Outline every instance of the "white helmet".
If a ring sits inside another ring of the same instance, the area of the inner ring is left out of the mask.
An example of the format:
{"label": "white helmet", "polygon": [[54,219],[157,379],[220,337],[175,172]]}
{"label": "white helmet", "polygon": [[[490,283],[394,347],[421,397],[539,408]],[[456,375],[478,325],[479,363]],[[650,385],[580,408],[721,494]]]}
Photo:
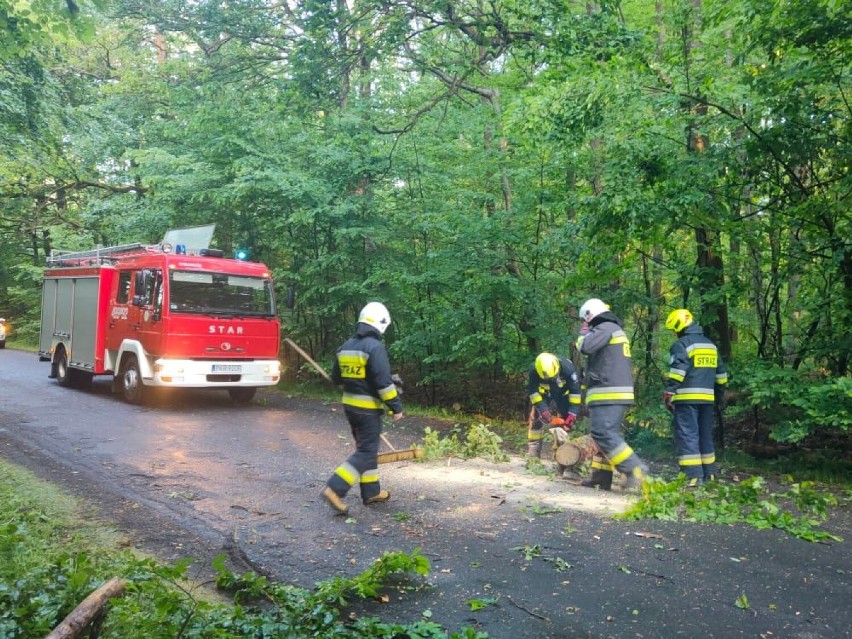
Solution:
{"label": "white helmet", "polygon": [[382,303],[376,302],[370,302],[361,310],[358,321],[369,325],[375,328],[382,334],[386,331],[391,322],[391,318],[387,309]]}
{"label": "white helmet", "polygon": [[611,309],[610,307],[601,300],[597,298],[591,298],[582,305],[579,312],[580,318],[588,322],[598,315]]}

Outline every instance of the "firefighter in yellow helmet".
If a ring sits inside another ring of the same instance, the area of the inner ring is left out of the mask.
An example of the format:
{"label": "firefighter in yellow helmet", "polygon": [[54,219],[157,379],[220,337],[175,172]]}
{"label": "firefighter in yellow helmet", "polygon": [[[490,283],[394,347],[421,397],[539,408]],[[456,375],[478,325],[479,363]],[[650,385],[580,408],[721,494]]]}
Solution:
{"label": "firefighter in yellow helmet", "polygon": [[702,327],[694,322],[693,316],[688,309],[678,308],[668,315],[665,327],[677,333],[678,339],[670,348],[669,367],[665,383],[664,402],[667,409],[673,413],[674,436],[680,470],[687,478],[690,488],[714,480],[717,472],[713,439],[713,432],[715,412],[714,407],[717,394],[721,394],[727,381],[727,373],[716,345],[703,334]]}
{"label": "firefighter in yellow helmet", "polygon": [[403,418],[403,408],[400,394],[393,380],[387,351],[381,340],[391,321],[387,308],[379,302],[370,302],[361,311],[354,336],[345,342],[337,351],[331,377],[334,382],[343,387],[342,403],[357,448],[331,475],[321,496],[337,514],[346,515],[349,507],[342,500],[354,485],[358,483],[363,504],[368,505],[389,501],[390,493],[380,487],[377,458],[382,428],[382,417],[387,409],[395,421]]}
{"label": "firefighter in yellow helmet", "polygon": [[589,410],[591,426],[590,433],[598,449],[598,454],[592,459],[592,477],[581,483],[585,486],[610,490],[614,467],[627,476],[622,490],[634,490],[640,488],[647,472],[647,466],[622,437],[622,423],[628,407],[634,404],[634,390],[629,341],[620,320],[602,300],[593,298],[586,301],[580,309],[580,317],[583,322],[576,344],[579,351],[588,358],[584,376],[586,391],[586,404]]}
{"label": "firefighter in yellow helmet", "polygon": [[541,458],[542,438],[544,427],[550,425],[554,417],[551,409],[555,409],[562,421],[561,425],[567,432],[572,429],[579,413],[581,402],[581,391],[579,379],[574,366],[567,358],[544,352],[537,356],[527,374],[527,390],[533,413],[528,432],[528,457]]}

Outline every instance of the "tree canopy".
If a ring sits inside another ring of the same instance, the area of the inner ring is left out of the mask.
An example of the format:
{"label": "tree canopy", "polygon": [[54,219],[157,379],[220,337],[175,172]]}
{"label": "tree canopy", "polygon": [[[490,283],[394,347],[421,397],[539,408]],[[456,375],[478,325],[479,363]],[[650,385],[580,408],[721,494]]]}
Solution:
{"label": "tree canopy", "polygon": [[669,341],[660,319],[677,306],[690,308],[730,362],[734,383],[756,410],[789,405],[790,417],[771,420],[775,438],[797,441],[821,427],[847,431],[851,423],[852,226],[849,213],[851,19],[845,3],[829,0],[790,4],[776,0],[571,1],[567,0],[252,0],[214,1],[34,0],[0,5],[0,308],[25,336],[37,327],[40,273],[47,251],[137,241],[156,243],[168,228],[216,222],[220,248],[244,247],[274,270],[286,333],[326,359],[351,329],[358,310],[368,300],[383,300],[394,318],[388,339],[393,358],[425,400],[486,412],[516,388],[518,410],[525,400],[518,380],[541,349],[570,354],[580,304],[588,297],[602,297],[626,323],[640,387],[655,407]]}

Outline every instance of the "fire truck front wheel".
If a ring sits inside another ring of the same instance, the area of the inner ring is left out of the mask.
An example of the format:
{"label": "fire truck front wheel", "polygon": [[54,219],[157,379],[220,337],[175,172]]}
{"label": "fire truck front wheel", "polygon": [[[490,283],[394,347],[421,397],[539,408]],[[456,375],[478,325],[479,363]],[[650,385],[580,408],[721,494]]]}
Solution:
{"label": "fire truck front wheel", "polygon": [[227,390],[233,402],[240,404],[249,403],[254,397],[257,390],[255,387],[238,387]]}
{"label": "fire truck front wheel", "polygon": [[135,404],[139,404],[143,401],[144,389],[141,373],[138,362],[135,356],[128,356],[126,361],[122,366],[120,378],[123,397],[128,403]]}

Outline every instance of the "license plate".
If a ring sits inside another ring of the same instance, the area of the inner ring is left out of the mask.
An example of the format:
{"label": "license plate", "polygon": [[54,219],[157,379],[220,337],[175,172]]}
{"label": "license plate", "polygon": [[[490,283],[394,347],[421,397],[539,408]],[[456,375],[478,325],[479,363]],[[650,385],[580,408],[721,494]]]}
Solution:
{"label": "license plate", "polygon": [[212,373],[241,373],[241,365],[235,365],[214,364],[212,367]]}

